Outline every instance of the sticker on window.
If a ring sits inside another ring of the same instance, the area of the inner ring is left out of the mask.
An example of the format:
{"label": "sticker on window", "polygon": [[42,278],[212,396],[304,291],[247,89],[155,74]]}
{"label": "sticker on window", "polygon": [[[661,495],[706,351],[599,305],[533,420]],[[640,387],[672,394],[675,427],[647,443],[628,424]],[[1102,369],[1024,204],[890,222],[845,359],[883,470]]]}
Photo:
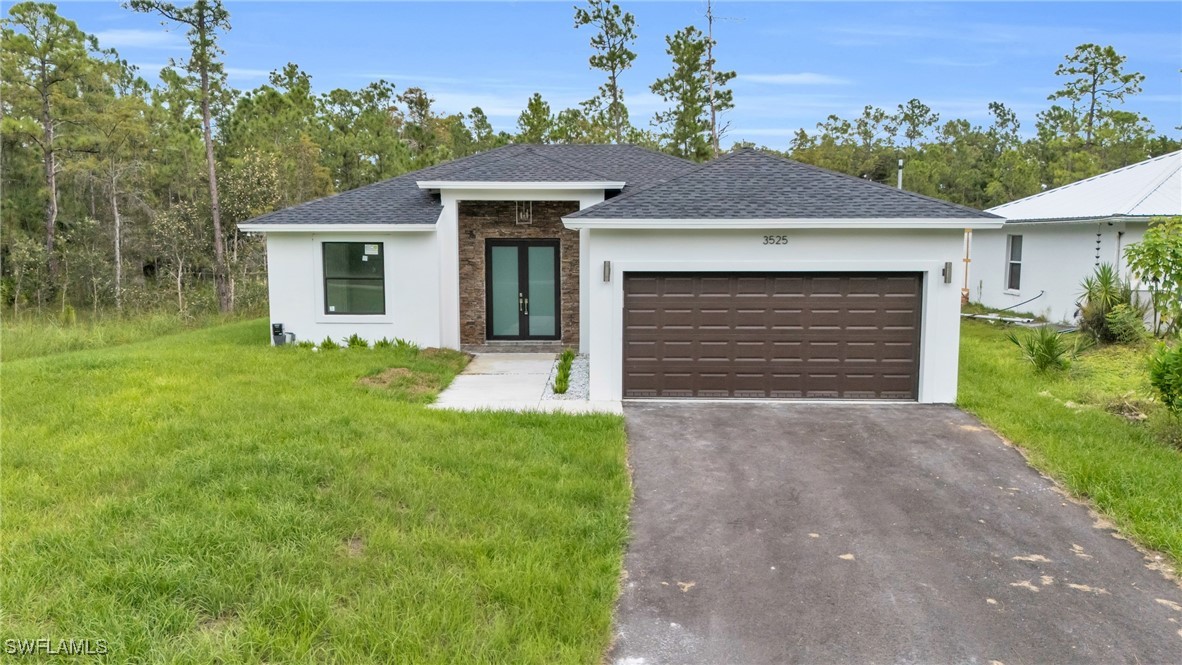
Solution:
{"label": "sticker on window", "polygon": [[327,309],[331,312],[335,312],[335,306],[331,305]]}
{"label": "sticker on window", "polygon": [[379,253],[380,244],[375,243],[373,244],[364,244],[364,255],[378,255]]}

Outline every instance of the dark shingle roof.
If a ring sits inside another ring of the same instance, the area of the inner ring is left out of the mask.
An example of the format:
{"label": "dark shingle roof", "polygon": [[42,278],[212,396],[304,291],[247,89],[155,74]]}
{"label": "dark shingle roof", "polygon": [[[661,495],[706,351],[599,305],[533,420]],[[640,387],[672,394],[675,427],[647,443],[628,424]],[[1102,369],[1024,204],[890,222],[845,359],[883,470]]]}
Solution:
{"label": "dark shingle roof", "polygon": [[745,149],[724,156],[662,182],[639,188],[567,216],[571,219],[753,219],[836,218],[995,218],[989,213],[905,191],[749,149]]}
{"label": "dark shingle roof", "polygon": [[465,158],[440,164],[369,185],[266,214],[247,221],[251,224],[434,224],[442,209],[439,197],[418,187],[418,181],[483,182],[574,181],[625,181],[624,193],[656,183],[692,169],[694,165],[687,161],[631,145],[509,145]]}

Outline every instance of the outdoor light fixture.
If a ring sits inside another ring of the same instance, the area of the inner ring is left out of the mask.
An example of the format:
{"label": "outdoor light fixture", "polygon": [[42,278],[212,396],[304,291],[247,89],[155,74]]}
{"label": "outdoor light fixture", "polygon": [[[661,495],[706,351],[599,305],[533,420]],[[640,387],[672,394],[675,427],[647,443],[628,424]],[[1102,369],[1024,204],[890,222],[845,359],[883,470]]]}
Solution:
{"label": "outdoor light fixture", "polygon": [[943,267],[942,272],[943,279],[945,284],[950,284],[952,281],[952,262],[945,262]]}
{"label": "outdoor light fixture", "polygon": [[603,263],[603,282],[610,282],[611,278],[611,266],[610,261],[605,260]]}

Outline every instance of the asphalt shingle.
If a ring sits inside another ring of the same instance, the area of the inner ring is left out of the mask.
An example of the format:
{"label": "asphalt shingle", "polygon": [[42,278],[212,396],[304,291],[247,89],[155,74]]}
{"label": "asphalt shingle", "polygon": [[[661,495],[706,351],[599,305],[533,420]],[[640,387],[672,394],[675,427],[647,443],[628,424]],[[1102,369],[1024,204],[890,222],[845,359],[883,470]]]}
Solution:
{"label": "asphalt shingle", "polygon": [[434,224],[443,208],[437,195],[418,188],[418,181],[481,181],[512,182],[543,181],[567,182],[580,181],[625,181],[624,193],[670,178],[694,168],[691,162],[631,145],[509,145],[465,158],[440,164],[383,181],[266,214],[247,221],[252,224]]}
{"label": "asphalt shingle", "polygon": [[764,219],[877,218],[917,219],[934,218],[995,218],[992,214],[804,164],[751,149],[731,153],[666,180],[625,192],[619,196],[569,215],[570,219],[590,220],[653,219]]}

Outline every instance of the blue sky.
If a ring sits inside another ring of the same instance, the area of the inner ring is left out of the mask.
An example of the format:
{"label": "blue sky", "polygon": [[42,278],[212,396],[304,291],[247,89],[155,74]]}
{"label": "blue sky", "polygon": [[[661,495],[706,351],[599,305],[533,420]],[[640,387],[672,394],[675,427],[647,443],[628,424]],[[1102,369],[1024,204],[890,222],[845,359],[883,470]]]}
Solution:
{"label": "blue sky", "polygon": [[[1032,132],[1036,113],[1050,105],[1045,97],[1060,85],[1053,73],[1063,56],[1085,41],[1109,44],[1128,57],[1128,68],[1145,73],[1144,91],[1125,106],[1149,117],[1159,132],[1178,137],[1182,112],[1182,3],[1072,3],[724,2],[715,3],[718,64],[740,72],[733,84],[736,108],[726,115],[731,128],[726,141],[747,140],[783,150],[796,128],[812,129],[829,114],[855,116],[866,103],[891,108],[916,96],[946,118],[961,117],[985,124],[988,101],[1000,100],[1017,111],[1025,133]],[[339,87],[355,89],[383,77],[401,90],[414,85],[426,89],[440,110],[457,113],[480,105],[498,129],[511,130],[530,93],[540,91],[556,111],[591,96],[602,77],[587,67],[589,31],[573,29],[571,2],[412,3],[408,2],[229,2],[233,30],[222,39],[231,84],[245,90],[264,83],[268,72],[293,61],[310,74],[317,92]],[[663,37],[690,23],[704,27],[705,0],[683,2],[622,2],[637,17],[638,60],[622,79],[634,123],[646,123],[662,105],[647,87],[669,69]],[[121,9],[117,2],[59,2],[59,11],[141,68],[150,79],[169,58],[185,53],[181,34],[164,32],[158,19]]]}

